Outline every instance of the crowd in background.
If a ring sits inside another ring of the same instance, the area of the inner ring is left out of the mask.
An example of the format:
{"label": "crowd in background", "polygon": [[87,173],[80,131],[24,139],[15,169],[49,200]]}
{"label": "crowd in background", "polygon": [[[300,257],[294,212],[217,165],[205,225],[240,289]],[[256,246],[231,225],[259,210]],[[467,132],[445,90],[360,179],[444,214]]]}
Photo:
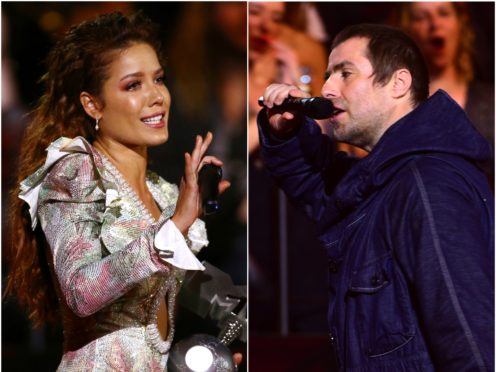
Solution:
{"label": "crowd in background", "polygon": [[[256,369],[271,365],[281,371],[302,369],[325,372],[329,356],[326,318],[327,306],[327,277],[326,256],[316,240],[314,228],[310,221],[291,206],[269,177],[260,158],[256,120],[259,109],[257,101],[266,86],[272,83],[293,84],[315,96],[319,96],[323,81],[322,73],[327,67],[327,58],[333,37],[346,26],[359,23],[382,23],[401,28],[416,41],[428,64],[431,83],[430,95],[439,89],[444,89],[463,107],[476,127],[494,147],[494,4],[472,3],[427,3],[421,2],[399,3],[370,2],[363,3],[323,2],[309,3],[258,2],[249,4],[249,211],[249,270],[250,330],[250,365]],[[368,154],[364,150],[342,143],[336,148],[362,158]],[[494,181],[494,160],[480,165],[492,185]],[[285,359],[288,350],[294,349],[293,358]]]}

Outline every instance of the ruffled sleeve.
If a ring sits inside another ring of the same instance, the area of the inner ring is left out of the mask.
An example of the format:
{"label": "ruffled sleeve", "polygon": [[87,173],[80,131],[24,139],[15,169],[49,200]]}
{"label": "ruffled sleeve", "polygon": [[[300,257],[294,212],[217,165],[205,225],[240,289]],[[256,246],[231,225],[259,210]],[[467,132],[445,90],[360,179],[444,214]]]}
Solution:
{"label": "ruffled sleeve", "polygon": [[21,182],[19,198],[25,201],[28,205],[32,223],[32,229],[35,230],[38,220],[37,216],[39,193],[41,184],[49,171],[54,164],[64,157],[69,155],[74,152],[88,152],[88,148],[89,144],[83,139],[79,137],[73,140],[65,137],[61,137],[50,145],[47,149],[47,157],[44,165],[32,175]]}
{"label": "ruffled sleeve", "polygon": [[[160,229],[155,236],[154,243],[159,256],[162,260],[176,267],[189,270],[204,270],[205,268],[196,258],[194,254],[198,253],[200,249],[208,244],[206,237],[206,231],[204,222],[197,219],[188,232],[188,239],[186,240],[182,234],[177,228],[172,220],[169,219]],[[189,248],[186,241],[189,240]]]}

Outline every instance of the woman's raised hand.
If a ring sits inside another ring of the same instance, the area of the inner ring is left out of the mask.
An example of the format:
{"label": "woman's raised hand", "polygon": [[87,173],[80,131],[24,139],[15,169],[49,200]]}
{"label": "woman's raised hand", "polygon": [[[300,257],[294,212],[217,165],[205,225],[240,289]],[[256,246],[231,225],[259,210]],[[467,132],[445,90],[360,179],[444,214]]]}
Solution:
{"label": "woman's raised hand", "polygon": [[[185,235],[189,228],[201,213],[201,200],[199,192],[198,179],[198,173],[202,166],[206,164],[213,164],[217,166],[222,166],[223,162],[213,156],[204,156],[207,150],[212,141],[213,135],[209,131],[203,139],[199,134],[196,138],[195,146],[191,154],[185,152],[185,166],[184,175],[181,181],[179,195],[176,206],[175,212],[171,219],[179,230]],[[219,193],[224,192],[230,185],[229,181],[223,180],[219,184]]]}

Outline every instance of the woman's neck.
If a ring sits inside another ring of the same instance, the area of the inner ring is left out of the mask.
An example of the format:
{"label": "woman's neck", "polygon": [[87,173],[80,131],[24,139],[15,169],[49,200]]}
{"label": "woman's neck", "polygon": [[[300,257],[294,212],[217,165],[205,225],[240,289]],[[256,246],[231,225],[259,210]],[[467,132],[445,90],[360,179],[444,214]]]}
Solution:
{"label": "woman's neck", "polygon": [[93,142],[93,146],[101,153],[107,157],[120,172],[131,186],[140,194],[146,187],[145,181],[146,179],[147,161],[147,149],[145,146],[139,147],[128,147],[118,142],[112,140],[108,140],[97,137],[97,139]]}
{"label": "woman's neck", "polygon": [[468,89],[468,81],[458,74],[454,65],[451,65],[443,69],[435,71],[431,71],[430,76],[430,86],[429,90],[431,95],[439,89],[442,89],[448,93],[461,107],[465,107],[467,99]]}

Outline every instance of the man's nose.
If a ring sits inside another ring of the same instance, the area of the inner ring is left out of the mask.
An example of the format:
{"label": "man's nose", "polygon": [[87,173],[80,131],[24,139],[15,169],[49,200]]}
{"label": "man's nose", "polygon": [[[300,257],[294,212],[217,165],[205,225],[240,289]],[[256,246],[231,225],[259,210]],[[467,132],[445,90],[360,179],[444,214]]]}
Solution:
{"label": "man's nose", "polygon": [[333,80],[331,75],[325,82],[321,90],[321,95],[325,98],[332,99],[330,98],[335,98],[339,97],[340,93],[337,85]]}

